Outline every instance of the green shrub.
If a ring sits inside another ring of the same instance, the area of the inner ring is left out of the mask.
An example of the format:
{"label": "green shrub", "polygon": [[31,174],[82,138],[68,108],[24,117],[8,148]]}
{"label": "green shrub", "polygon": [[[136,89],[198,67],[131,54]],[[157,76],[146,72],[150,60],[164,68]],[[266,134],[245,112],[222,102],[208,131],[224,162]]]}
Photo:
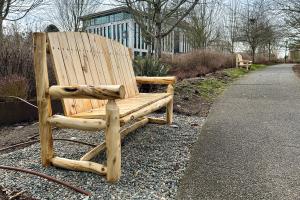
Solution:
{"label": "green shrub", "polygon": [[165,64],[161,63],[161,61],[156,59],[149,56],[145,57],[136,57],[134,61],[133,62],[134,70],[137,76],[164,76],[168,73],[169,67]]}
{"label": "green shrub", "polygon": [[29,85],[28,81],[25,77],[17,75],[18,74],[13,74],[4,77],[0,77],[0,96],[16,96],[25,99],[28,97]]}

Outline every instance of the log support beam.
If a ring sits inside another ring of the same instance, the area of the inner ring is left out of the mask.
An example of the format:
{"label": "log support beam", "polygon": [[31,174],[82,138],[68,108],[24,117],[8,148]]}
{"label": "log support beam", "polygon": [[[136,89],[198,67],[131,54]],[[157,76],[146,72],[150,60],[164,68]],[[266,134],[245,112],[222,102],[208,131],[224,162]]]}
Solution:
{"label": "log support beam", "polygon": [[71,170],[80,171],[92,172],[101,175],[106,175],[107,171],[107,169],[104,165],[93,162],[87,161],[82,161],[74,160],[63,158],[57,157],[53,157],[51,160],[52,165],[56,166],[57,167],[63,168]]}
{"label": "log support beam", "polygon": [[121,144],[120,133],[119,135],[120,128],[119,109],[115,101],[116,100],[108,100],[108,102],[106,105],[106,127],[105,131],[106,145],[107,167],[107,181],[111,182],[115,182],[118,181],[121,175]]}
{"label": "log support beam", "polygon": [[171,94],[172,99],[169,101],[166,107],[166,120],[169,125],[172,124],[173,120],[173,105],[174,101],[173,103],[174,93],[174,88],[172,84],[169,84],[167,89],[167,93]]}
{"label": "log support beam", "polygon": [[[122,141],[129,133],[130,133],[143,126],[147,124],[150,120],[149,118],[141,118],[141,119],[130,126],[120,131],[120,137]],[[85,161],[91,160],[93,158],[105,150],[107,145],[106,146],[106,142],[104,142],[102,143],[91,150],[83,156],[82,156],[80,160]]]}
{"label": "log support beam", "polygon": [[53,115],[52,117],[48,118],[48,120],[47,121],[53,126],[61,128],[66,128],[82,130],[89,131],[100,131],[98,130],[103,129],[106,127],[106,123],[104,120],[98,119],[86,119],[67,117],[59,115]]}

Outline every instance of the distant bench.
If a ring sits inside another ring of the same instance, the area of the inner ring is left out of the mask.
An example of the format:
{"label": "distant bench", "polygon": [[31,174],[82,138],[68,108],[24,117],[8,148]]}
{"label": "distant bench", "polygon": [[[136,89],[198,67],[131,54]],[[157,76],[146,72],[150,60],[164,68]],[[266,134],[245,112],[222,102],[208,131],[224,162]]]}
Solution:
{"label": "distant bench", "polygon": [[246,70],[250,70],[252,62],[253,61],[248,60],[244,60],[242,57],[242,55],[238,54],[236,54],[236,66],[237,68],[242,67],[248,69]]}

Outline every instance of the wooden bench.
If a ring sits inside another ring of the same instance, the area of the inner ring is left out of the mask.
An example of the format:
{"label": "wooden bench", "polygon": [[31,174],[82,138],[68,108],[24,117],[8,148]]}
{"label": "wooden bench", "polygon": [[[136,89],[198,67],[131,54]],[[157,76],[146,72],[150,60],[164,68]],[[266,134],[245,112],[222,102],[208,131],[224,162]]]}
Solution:
{"label": "wooden bench", "polygon": [[248,70],[250,70],[252,62],[253,61],[247,60],[243,60],[242,55],[238,54],[236,54],[236,67],[243,67],[247,69]]}
{"label": "wooden bench", "polygon": [[[87,171],[106,176],[108,181],[115,182],[119,180],[121,173],[121,139],[134,130],[148,123],[171,124],[173,115],[173,86],[176,77],[135,77],[129,49],[115,41],[93,34],[74,32],[64,32],[62,33],[34,33],[34,62],[37,98],[39,111],[39,128],[41,148],[41,158],[43,166],[51,165],[72,170]],[[82,156],[80,160],[74,160],[57,157],[53,151],[52,126],[57,127],[93,131],[105,130],[105,141]],[[167,91],[163,93],[139,93],[137,84],[167,84]],[[65,115],[52,115],[51,102],[55,97],[62,100]],[[47,60],[48,55],[51,59],[57,81],[57,85],[49,87]],[[166,118],[151,118],[146,116],[166,105]],[[107,161],[105,165],[89,161],[105,149]],[[126,128],[121,127],[132,120],[133,124]]]}

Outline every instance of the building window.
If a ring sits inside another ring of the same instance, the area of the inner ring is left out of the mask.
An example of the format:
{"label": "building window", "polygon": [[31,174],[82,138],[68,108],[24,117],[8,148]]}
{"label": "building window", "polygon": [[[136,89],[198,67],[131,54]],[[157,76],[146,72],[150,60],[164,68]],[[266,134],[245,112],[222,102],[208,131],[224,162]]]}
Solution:
{"label": "building window", "polygon": [[121,31],[122,35],[121,33],[121,39],[122,37],[121,43],[124,44],[124,25],[122,22],[121,27]]}
{"label": "building window", "polygon": [[125,45],[128,46],[128,23],[126,23],[125,26]]}
{"label": "building window", "polygon": [[104,37],[106,37],[106,27],[104,27],[103,30],[104,33],[103,34]]}
{"label": "building window", "polygon": [[99,28],[97,28],[97,35],[99,35]]}
{"label": "building window", "polygon": [[141,32],[140,26],[138,26],[138,34],[137,32],[138,36],[138,49],[142,48],[141,47],[140,40],[141,42],[141,36],[140,32]]}
{"label": "building window", "polygon": [[113,39],[116,40],[116,25],[113,25]]}
{"label": "building window", "polygon": [[117,41],[120,41],[120,24],[117,24]]}
{"label": "building window", "polygon": [[111,38],[111,26],[109,26],[107,27],[108,31],[108,38]]}
{"label": "building window", "polygon": [[137,46],[136,39],[137,41],[137,25],[138,24],[134,23],[134,48],[138,47]]}
{"label": "building window", "polygon": [[95,25],[95,19],[91,19],[90,21],[90,25]]}

